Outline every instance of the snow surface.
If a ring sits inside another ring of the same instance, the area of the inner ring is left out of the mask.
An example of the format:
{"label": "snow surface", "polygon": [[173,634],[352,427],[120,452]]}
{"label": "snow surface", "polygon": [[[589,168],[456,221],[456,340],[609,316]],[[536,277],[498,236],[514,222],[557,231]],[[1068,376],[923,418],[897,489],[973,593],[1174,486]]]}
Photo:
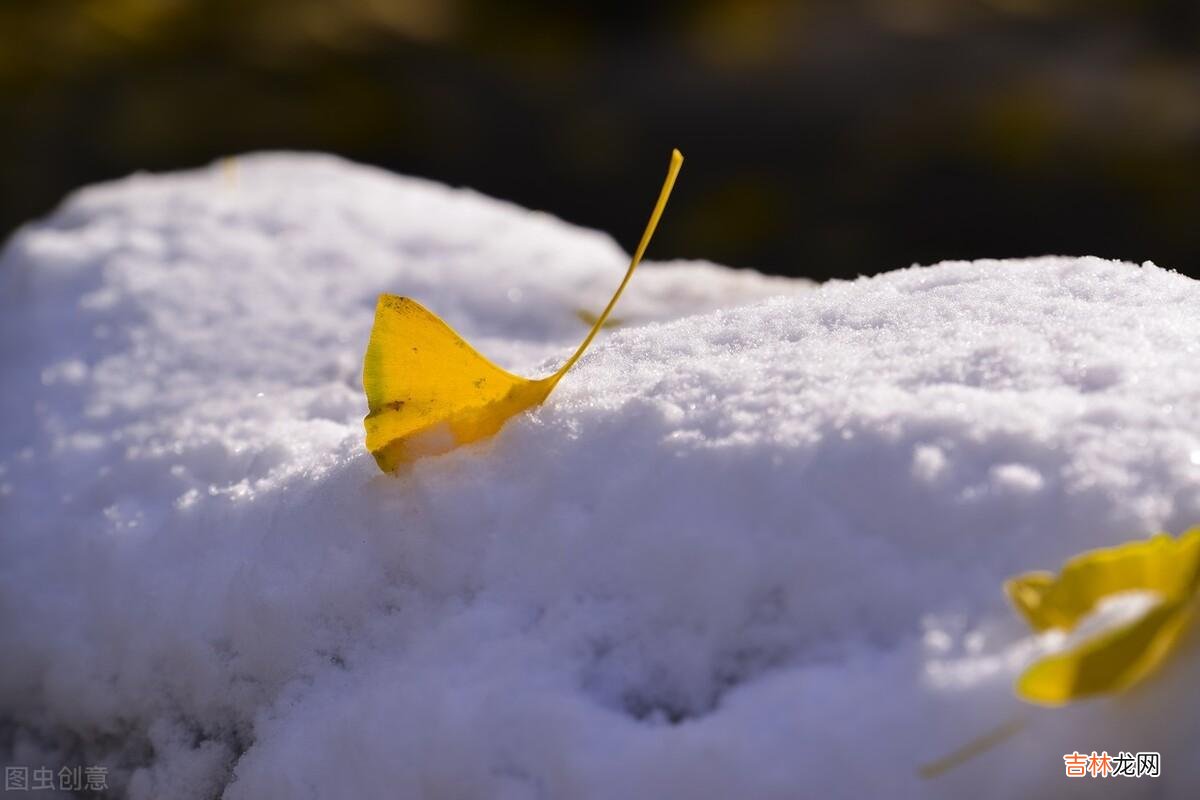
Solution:
{"label": "snow surface", "polygon": [[[0,751],[5,764],[107,764],[115,794],[139,798],[563,798],[1188,796],[1200,785],[1195,646],[1133,694],[1060,710],[1027,709],[1028,727],[1009,742],[932,782],[915,770],[1021,712],[1010,683],[1039,647],[1003,601],[1000,582],[1020,570],[1054,567],[1079,550],[1200,522],[1200,375],[1196,367],[1200,285],[1171,271],[1089,258],[948,263],[819,287],[696,263],[646,264],[616,311],[624,326],[604,334],[543,407],[515,419],[495,438],[383,477],[362,447],[360,364],[377,292],[415,296],[501,364],[530,375],[548,373],[586,332],[576,312],[600,310],[627,258],[610,238],[474,194],[317,156],[265,155],[190,173],[137,177],[85,190],[8,241],[0,266]],[[1162,779],[1067,781],[1063,752],[1161,750]],[[636,234],[644,209],[634,204],[626,237]]]}

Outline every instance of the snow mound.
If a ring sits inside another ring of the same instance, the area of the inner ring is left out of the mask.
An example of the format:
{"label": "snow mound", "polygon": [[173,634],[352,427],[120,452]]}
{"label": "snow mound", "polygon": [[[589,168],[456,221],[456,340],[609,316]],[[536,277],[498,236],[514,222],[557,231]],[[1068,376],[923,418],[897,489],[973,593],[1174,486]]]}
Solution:
{"label": "snow mound", "polygon": [[1187,699],[1198,656],[1192,646],[1142,689],[1116,700],[1039,712],[1016,738],[933,782],[915,770],[1017,713],[1010,682],[1037,647],[1004,603],[1000,582],[1023,569],[1054,568],[1076,551],[1200,522],[1200,381],[1195,364],[1200,285],[1170,271],[1091,258],[948,263],[819,287],[696,263],[645,265],[616,312],[624,325],[604,335],[544,406],[511,421],[497,437],[382,477],[362,445],[361,357],[378,292],[416,296],[501,364],[529,375],[548,373],[586,332],[578,311],[597,311],[619,279],[627,258],[610,238],[496,201],[324,157],[269,154],[186,174],[141,177],[85,190],[8,242],[0,263],[0,747],[7,765],[107,764],[115,793],[137,798],[460,797],[517,798],[1094,796],[1098,782],[1063,779],[1063,752],[1161,751],[1162,779],[1109,779],[1106,791],[1182,796],[1200,784],[1200,701]]}

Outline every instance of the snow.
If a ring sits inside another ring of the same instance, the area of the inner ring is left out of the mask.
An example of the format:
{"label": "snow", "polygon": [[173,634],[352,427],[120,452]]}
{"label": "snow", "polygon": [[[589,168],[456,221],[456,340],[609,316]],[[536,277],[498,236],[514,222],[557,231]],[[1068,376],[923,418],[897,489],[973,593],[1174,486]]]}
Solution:
{"label": "snow", "polygon": [[[106,764],[115,796],[188,798],[469,797],[491,798],[848,797],[1184,796],[1200,784],[1194,645],[1135,693],[1059,710],[1023,708],[1010,691],[1016,673],[1049,643],[1031,636],[1004,602],[1001,581],[1025,569],[1051,569],[1081,550],[1200,522],[1200,378],[1195,368],[1200,286],[1171,271],[1086,257],[949,263],[817,286],[699,263],[648,264],[639,271],[607,330],[544,406],[515,419],[496,437],[383,477],[362,445],[361,357],[378,292],[409,294],[437,312],[498,363],[530,376],[549,373],[587,331],[577,312],[600,310],[627,260],[611,238],[475,194],[318,156],[266,154],[187,173],[133,178],[83,190],[8,241],[0,266],[0,755],[6,764]],[[1063,753],[1162,751],[1162,779],[1065,780]],[[922,780],[916,769],[1017,715],[1029,721],[1015,738],[937,779]],[[646,209],[633,203],[629,237]]]}

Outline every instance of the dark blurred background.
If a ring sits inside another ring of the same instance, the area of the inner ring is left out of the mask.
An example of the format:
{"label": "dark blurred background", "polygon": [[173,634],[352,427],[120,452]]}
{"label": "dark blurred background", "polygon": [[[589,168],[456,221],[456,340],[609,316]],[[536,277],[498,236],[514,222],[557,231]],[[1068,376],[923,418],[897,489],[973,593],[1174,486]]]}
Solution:
{"label": "dark blurred background", "polygon": [[0,236],[49,209],[73,187],[142,169],[165,170],[204,164],[219,156],[261,149],[317,149],[483,191],[611,233],[631,248],[673,145],[689,158],[653,257],[694,257],[813,278],[846,277],[943,259],[1064,253],[1145,260],[1200,276],[1200,2],[1111,0],[709,0],[620,5],[463,0],[0,0]]}

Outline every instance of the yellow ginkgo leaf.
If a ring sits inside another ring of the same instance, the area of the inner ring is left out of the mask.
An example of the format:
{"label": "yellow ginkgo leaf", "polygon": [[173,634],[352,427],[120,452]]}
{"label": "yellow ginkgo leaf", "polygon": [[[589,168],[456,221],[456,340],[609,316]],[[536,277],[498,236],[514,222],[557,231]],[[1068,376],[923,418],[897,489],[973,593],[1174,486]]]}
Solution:
{"label": "yellow ginkgo leaf", "polygon": [[425,456],[439,453],[496,433],[510,417],[544,401],[568,370],[578,361],[604,324],[642,258],[663,211],[683,161],[682,155],[675,149],[655,207],[620,285],[580,346],[556,373],[535,381],[504,371],[479,353],[442,320],[412,299],[386,294],[380,296],[364,362],[363,383],[370,411],[364,420],[367,447],[382,470],[389,473],[403,463]]}
{"label": "yellow ginkgo leaf", "polygon": [[1011,601],[1035,630],[1042,631],[1054,628],[1070,630],[1104,598],[1126,591],[1153,591],[1164,597],[1176,596],[1186,588],[1189,567],[1200,554],[1200,537],[1186,534],[1178,540],[1165,533],[1151,538],[1088,552],[1066,561],[1059,578],[1048,572],[1029,573],[1007,581],[1004,588]]}
{"label": "yellow ginkgo leaf", "polygon": [[1177,642],[1190,616],[1190,602],[1159,603],[1135,621],[1114,628],[1086,640],[1076,647],[1038,660],[1019,677],[1016,686],[1017,694],[1025,700],[1043,705],[1059,705],[1093,696],[1120,692],[1129,688],[1150,674],[1160,665]]}
{"label": "yellow ginkgo leaf", "polygon": [[1016,691],[1024,700],[1045,705],[1057,705],[1093,696],[1124,691],[1155,671],[1177,643],[1193,613],[1200,584],[1200,529],[1193,529],[1177,538],[1162,534],[1149,539],[1084,553],[1069,560],[1058,576],[1043,572],[1028,573],[1008,581],[1004,587],[1011,601],[1035,631],[1058,630],[1070,632],[1106,599],[1130,592],[1150,593],[1156,600],[1146,613],[1035,662],[1017,680]]}

